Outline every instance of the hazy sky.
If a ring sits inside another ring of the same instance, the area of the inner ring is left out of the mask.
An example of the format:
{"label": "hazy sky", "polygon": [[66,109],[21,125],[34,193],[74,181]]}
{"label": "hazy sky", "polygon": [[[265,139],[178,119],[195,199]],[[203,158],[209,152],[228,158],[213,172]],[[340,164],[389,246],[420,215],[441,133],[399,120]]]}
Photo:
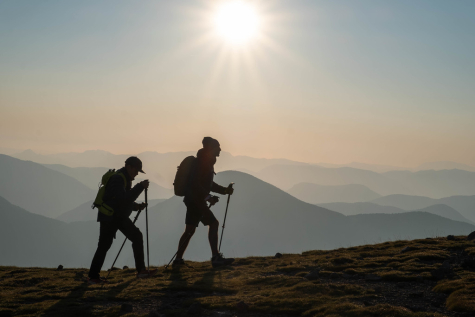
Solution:
{"label": "hazy sky", "polygon": [[203,136],[210,135],[220,140],[223,150],[236,154],[263,157],[280,157],[309,162],[347,163],[353,161],[408,166],[428,161],[450,160],[475,165],[475,1],[419,0],[378,1],[330,0],[248,1],[254,6],[260,21],[259,33],[245,44],[233,45],[217,35],[212,22],[214,12],[224,1],[124,1],[2,0],[0,4],[0,148],[31,149],[40,152],[65,152],[101,149],[115,153],[162,152],[198,149]]}

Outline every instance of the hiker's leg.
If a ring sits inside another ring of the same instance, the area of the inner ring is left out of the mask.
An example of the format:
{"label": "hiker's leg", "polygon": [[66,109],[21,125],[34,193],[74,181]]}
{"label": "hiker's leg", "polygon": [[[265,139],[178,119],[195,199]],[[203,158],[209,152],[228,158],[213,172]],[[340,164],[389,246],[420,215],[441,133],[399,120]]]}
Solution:
{"label": "hiker's leg", "polygon": [[98,245],[97,249],[93,258],[88,276],[92,279],[96,279],[99,278],[101,269],[103,265],[107,252],[112,244],[115,234],[118,229],[115,223],[111,222],[100,222],[100,233]]}
{"label": "hiker's leg", "polygon": [[212,256],[214,256],[218,254],[219,253],[218,248],[218,238],[219,222],[216,218],[213,213],[206,204],[202,204],[204,205],[200,206],[202,215],[201,221],[204,225],[209,227],[208,236],[209,243],[211,248]]}
{"label": "hiker's leg", "polygon": [[190,240],[194,233],[196,229],[196,225],[190,225],[186,224],[185,230],[180,239],[176,259],[182,259],[185,251],[188,245]]}
{"label": "hiker's leg", "polygon": [[146,268],[144,258],[143,234],[141,232],[134,224],[130,218],[126,218],[121,220],[120,224],[119,229],[126,237],[128,239],[132,242],[132,247],[134,255],[136,270],[139,272]]}
{"label": "hiker's leg", "polygon": [[212,253],[212,257],[218,254],[219,253],[218,248],[218,235],[219,225],[219,221],[215,219],[209,226],[208,238]]}

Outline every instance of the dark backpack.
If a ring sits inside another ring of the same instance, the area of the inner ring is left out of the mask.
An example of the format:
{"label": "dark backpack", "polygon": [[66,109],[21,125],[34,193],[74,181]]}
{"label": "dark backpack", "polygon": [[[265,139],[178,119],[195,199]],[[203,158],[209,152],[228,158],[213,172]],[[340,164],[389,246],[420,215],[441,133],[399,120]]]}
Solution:
{"label": "dark backpack", "polygon": [[186,192],[188,185],[191,172],[193,165],[197,157],[191,156],[187,156],[181,163],[177,168],[177,170],[174,181],[173,186],[174,184],[174,194],[177,196],[184,196]]}

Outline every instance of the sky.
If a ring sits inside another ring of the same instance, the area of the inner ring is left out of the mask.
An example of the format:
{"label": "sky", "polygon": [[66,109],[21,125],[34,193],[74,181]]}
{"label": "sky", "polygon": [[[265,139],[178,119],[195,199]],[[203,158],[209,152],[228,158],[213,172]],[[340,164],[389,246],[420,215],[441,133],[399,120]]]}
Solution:
{"label": "sky", "polygon": [[351,0],[243,1],[256,12],[260,28],[249,41],[235,45],[219,35],[213,22],[218,9],[230,1],[124,1],[2,0],[0,5],[0,149],[7,151],[31,149],[40,153],[77,152],[100,149],[119,154],[132,154],[147,151],[167,152],[199,149],[203,136],[217,137],[223,150],[238,155],[341,164],[353,162],[402,166],[415,166],[425,162],[450,161],[475,165],[475,60],[475,1],[406,0],[392,1]]}

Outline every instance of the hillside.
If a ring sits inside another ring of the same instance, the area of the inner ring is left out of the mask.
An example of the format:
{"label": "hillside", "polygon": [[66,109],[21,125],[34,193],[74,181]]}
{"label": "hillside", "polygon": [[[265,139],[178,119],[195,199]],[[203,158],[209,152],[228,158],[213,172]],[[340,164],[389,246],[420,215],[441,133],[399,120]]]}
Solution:
{"label": "hillside", "polygon": [[98,285],[88,286],[82,277],[88,273],[86,269],[62,269],[0,267],[0,315],[5,316],[27,316],[36,315],[59,316],[184,316],[188,315],[211,316],[274,316],[411,317],[467,317],[475,315],[475,243],[464,236],[450,238],[439,238],[408,241],[399,241],[327,251],[316,250],[295,254],[284,254],[280,257],[254,257],[238,258],[232,266],[213,269],[209,262],[187,262],[190,267],[170,268],[159,267],[159,274],[150,279],[137,280],[133,269],[116,270],[111,273],[108,284],[103,287]]}
{"label": "hillside", "polygon": [[320,185],[311,183],[300,183],[295,185],[286,192],[297,198],[308,203],[315,204],[321,204],[335,202],[343,202],[350,203],[370,201],[381,197],[381,196],[364,185],[354,184],[331,186]]}
{"label": "hillside", "polygon": [[4,155],[0,155],[0,195],[15,205],[35,213],[53,218],[94,198],[97,192],[89,188],[75,179],[59,172],[52,170],[34,162],[24,161]]}
{"label": "hillside", "polygon": [[87,263],[87,261],[79,261],[77,260],[86,257],[81,246],[84,241],[93,242],[93,240],[89,240],[89,235],[81,234],[81,231],[85,229],[83,226],[78,227],[65,224],[58,220],[31,213],[17,206],[11,204],[0,196],[0,265],[37,266],[44,266],[51,267],[55,266],[58,260],[68,264],[63,265],[78,265]]}

